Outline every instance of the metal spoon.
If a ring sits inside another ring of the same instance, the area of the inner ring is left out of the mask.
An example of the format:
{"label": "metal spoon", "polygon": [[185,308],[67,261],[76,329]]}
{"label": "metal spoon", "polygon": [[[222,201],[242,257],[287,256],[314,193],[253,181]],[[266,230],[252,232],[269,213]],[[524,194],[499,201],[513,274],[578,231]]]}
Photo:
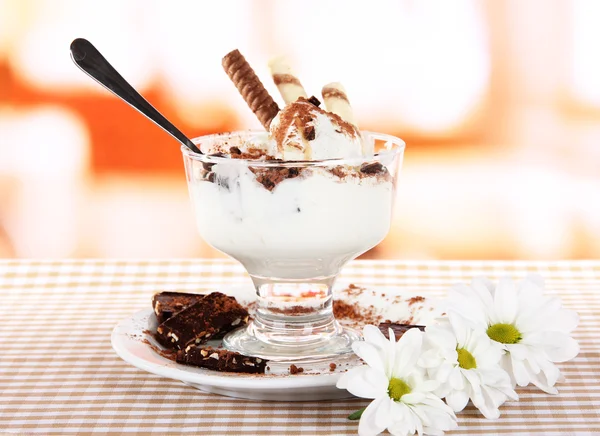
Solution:
{"label": "metal spoon", "polygon": [[70,44],[71,57],[74,63],[83,71],[107,89],[130,105],[155,123],[176,139],[195,153],[201,153],[195,144],[161,114],[130,85],[114,68],[90,42],[82,38],[77,38]]}

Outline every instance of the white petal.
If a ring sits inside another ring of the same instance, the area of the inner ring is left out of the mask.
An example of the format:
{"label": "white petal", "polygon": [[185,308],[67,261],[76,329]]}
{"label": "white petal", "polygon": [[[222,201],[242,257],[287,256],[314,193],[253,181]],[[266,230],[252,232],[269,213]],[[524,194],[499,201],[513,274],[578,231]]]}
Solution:
{"label": "white petal", "polygon": [[389,423],[382,419],[380,409],[382,409],[384,414],[387,413],[389,418],[390,399],[387,394],[372,401],[363,413],[359,422],[358,434],[361,436],[371,436],[377,435],[387,428]]}
{"label": "white petal", "polygon": [[462,375],[464,376],[467,381],[472,387],[473,389],[478,390],[479,390],[480,384],[481,384],[478,371],[474,370],[461,370]]}
{"label": "white petal", "polygon": [[[430,423],[426,427],[424,424],[424,430],[426,434],[439,434],[439,431],[451,430],[457,427],[456,416],[450,407],[437,397],[431,395],[428,399],[418,406],[413,406],[411,410],[421,416],[425,416]],[[421,421],[426,422],[425,417]]]}
{"label": "white petal", "polygon": [[536,332],[524,337],[521,343],[527,345],[533,349],[543,351],[548,360],[555,362],[563,362],[573,359],[579,352],[579,346],[577,342],[567,334],[560,332],[545,331],[543,332]]}
{"label": "white petal", "polygon": [[506,349],[510,354],[512,359],[522,360],[526,359],[530,353],[529,347],[527,344],[520,343],[516,344],[506,344]]}
{"label": "white petal", "polygon": [[454,412],[460,412],[465,408],[469,401],[469,397],[465,391],[460,391],[456,390],[449,393],[446,397],[446,401],[448,405],[452,408]]}
{"label": "white petal", "polygon": [[476,294],[479,300],[484,307],[489,308],[493,307],[493,298],[495,291],[496,286],[486,277],[474,277],[471,282],[471,286],[473,290]]}
{"label": "white petal", "polygon": [[389,381],[386,376],[382,372],[366,366],[359,366],[351,369],[346,373],[341,376],[336,385],[336,388],[345,389],[352,394],[358,397],[372,399],[387,393]]}
{"label": "white petal", "polygon": [[408,404],[417,404],[421,402],[427,398],[427,393],[423,392],[415,392],[413,391],[402,396],[402,402]]}
{"label": "white petal", "polygon": [[512,371],[513,371],[512,375],[516,381],[517,384],[522,387],[526,386],[530,383],[531,376],[528,372],[523,361],[511,358],[512,367]]}
{"label": "white petal", "polygon": [[558,394],[558,390],[554,386],[554,385],[560,376],[560,372],[556,366],[548,362],[549,367],[546,368],[538,374],[531,376],[530,382],[545,392],[552,395]]}
{"label": "white petal", "polygon": [[491,302],[491,296],[484,286],[484,292],[488,293],[482,297],[472,288],[463,284],[452,286],[449,292],[447,299],[443,301],[441,309],[447,312],[452,310],[455,311],[465,318],[470,320],[478,326],[483,327],[487,325],[487,307],[491,307],[482,302],[486,299]]}
{"label": "white petal", "polygon": [[516,387],[517,383],[514,374],[514,370],[512,360],[509,353],[503,355],[500,361],[500,367],[509,375],[512,387]]}
{"label": "white petal", "polygon": [[548,358],[554,362],[565,362],[572,359],[578,355],[580,350],[579,344],[573,338],[569,337],[566,339],[566,343],[561,350],[556,350],[552,353],[548,353]]}
{"label": "white petal", "polygon": [[409,329],[400,339],[396,345],[396,352],[394,366],[392,372],[394,377],[402,378],[409,374],[417,368],[417,362],[420,356],[423,338],[423,333],[417,329]]}
{"label": "white petal", "polygon": [[449,364],[443,364],[438,367],[436,372],[435,373],[436,377],[435,378],[438,382],[442,383],[446,383],[454,370],[454,369],[453,365]]}
{"label": "white petal", "polygon": [[487,419],[497,419],[500,415],[498,407],[505,401],[506,397],[501,394],[486,387],[482,390],[482,395],[472,401],[474,405]]}
{"label": "white petal", "polygon": [[384,373],[388,373],[386,371],[387,350],[381,348],[373,344],[362,341],[357,341],[352,344],[352,348],[355,354],[363,360],[367,365]]}
{"label": "white petal", "polygon": [[455,368],[451,373],[448,379],[448,382],[450,386],[451,386],[453,390],[463,390],[464,388],[464,381],[463,376],[460,370],[461,369]]}
{"label": "white petal", "polygon": [[379,328],[372,325],[366,325],[363,329],[363,335],[365,342],[370,343],[380,348],[386,349],[389,345],[389,339],[385,337],[385,335],[381,332]]}
{"label": "white petal", "polygon": [[391,434],[397,436],[413,435],[415,433],[422,430],[422,426],[419,418],[411,410],[411,409],[401,402],[394,402],[391,406],[392,422],[388,429]]}
{"label": "white petal", "polygon": [[494,300],[495,316],[490,318],[493,323],[505,323],[512,324],[515,320],[517,315],[517,311],[519,307],[518,300],[517,286],[510,278],[502,278],[499,282],[494,295]]}
{"label": "white petal", "polygon": [[579,316],[577,312],[571,310],[561,309],[559,313],[555,314],[553,321],[553,327],[557,330],[567,333],[571,332],[576,328],[579,323]]}
{"label": "white petal", "polygon": [[449,346],[455,349],[459,344],[462,348],[467,341],[471,328],[466,325],[465,319],[455,312],[451,311],[448,314],[448,319],[450,323],[452,335],[448,334],[447,342]]}
{"label": "white petal", "polygon": [[439,382],[435,380],[426,380],[419,384],[416,388],[419,392],[431,392],[438,388],[439,384]]}

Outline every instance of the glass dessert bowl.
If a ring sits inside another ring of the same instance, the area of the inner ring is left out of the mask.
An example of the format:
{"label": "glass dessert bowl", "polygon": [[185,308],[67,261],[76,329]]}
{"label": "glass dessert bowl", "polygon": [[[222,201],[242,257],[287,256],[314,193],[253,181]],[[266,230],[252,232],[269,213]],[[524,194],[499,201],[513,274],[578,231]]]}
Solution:
{"label": "glass dessert bowl", "polygon": [[332,287],[343,265],[378,244],[389,232],[396,189],[396,178],[401,167],[405,145],[401,139],[380,133],[362,132],[362,138],[376,150],[374,154],[350,158],[302,161],[277,160],[268,155],[269,139],[267,132],[234,132],[226,134],[204,136],[192,140],[204,154],[197,154],[182,146],[189,191],[198,229],[202,238],[212,246],[240,262],[251,276],[258,297],[255,317],[248,326],[229,333],[224,339],[225,348],[244,354],[278,361],[325,358],[351,353],[351,343],[359,338],[358,334],[339,325],[333,315]]}

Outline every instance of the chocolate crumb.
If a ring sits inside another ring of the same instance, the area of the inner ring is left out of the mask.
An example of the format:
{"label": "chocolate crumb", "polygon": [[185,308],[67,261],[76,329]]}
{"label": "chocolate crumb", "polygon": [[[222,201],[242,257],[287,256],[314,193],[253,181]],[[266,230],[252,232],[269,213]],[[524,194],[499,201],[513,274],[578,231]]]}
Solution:
{"label": "chocolate crumb", "polygon": [[206,177],[206,181],[207,180],[212,183],[215,183],[216,177],[216,173],[212,172],[207,173]]}
{"label": "chocolate crumb", "polygon": [[290,168],[283,167],[263,168],[251,168],[250,169],[256,176],[256,180],[264,186],[267,190],[272,191],[278,184],[287,179],[298,177],[301,173],[303,169],[294,167]]}
{"label": "chocolate crumb", "polygon": [[231,155],[238,155],[242,154],[241,150],[236,146],[232,146],[234,147],[230,147],[230,151]]}
{"label": "chocolate crumb", "polygon": [[311,141],[315,139],[316,136],[315,127],[311,125],[306,127],[304,131],[304,136],[307,141]]}
{"label": "chocolate crumb", "polygon": [[[207,171],[211,171],[212,167],[216,164],[213,162],[203,162],[202,164],[203,168]],[[219,152],[216,153],[208,155],[208,157],[223,157],[227,156],[223,153]]]}
{"label": "chocolate crumb", "polygon": [[294,364],[291,364],[290,369],[289,367],[290,374],[294,375],[298,373],[299,372],[299,368]]}
{"label": "chocolate crumb", "polygon": [[371,163],[367,163],[362,165],[360,171],[365,174],[377,174],[382,173],[385,169],[383,165],[381,163],[377,162],[373,162]]}
{"label": "chocolate crumb", "polygon": [[329,369],[331,372],[335,371],[336,367],[337,369],[337,364],[332,362],[332,363],[329,364]]}
{"label": "chocolate crumb", "polygon": [[321,104],[320,100],[315,96],[311,96],[308,100],[308,102],[309,102],[314,105],[314,106],[319,107]]}
{"label": "chocolate crumb", "polygon": [[330,168],[329,171],[331,173],[335,176],[339,178],[343,178],[347,175],[346,172],[346,171],[343,166],[335,166],[337,167]]}

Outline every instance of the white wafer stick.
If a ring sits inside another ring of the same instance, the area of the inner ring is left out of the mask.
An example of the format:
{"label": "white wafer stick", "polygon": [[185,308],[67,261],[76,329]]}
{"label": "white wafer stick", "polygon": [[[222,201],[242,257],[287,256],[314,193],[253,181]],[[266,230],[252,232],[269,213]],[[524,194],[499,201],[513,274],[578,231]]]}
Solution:
{"label": "white wafer stick", "polygon": [[341,83],[333,82],[324,86],[322,90],[322,96],[327,110],[340,116],[344,120],[356,126],[356,121],[345,90]]}
{"label": "white wafer stick", "polygon": [[294,102],[300,97],[308,97],[300,81],[294,74],[289,63],[285,57],[276,57],[271,60],[268,65],[275,84],[286,104]]}

